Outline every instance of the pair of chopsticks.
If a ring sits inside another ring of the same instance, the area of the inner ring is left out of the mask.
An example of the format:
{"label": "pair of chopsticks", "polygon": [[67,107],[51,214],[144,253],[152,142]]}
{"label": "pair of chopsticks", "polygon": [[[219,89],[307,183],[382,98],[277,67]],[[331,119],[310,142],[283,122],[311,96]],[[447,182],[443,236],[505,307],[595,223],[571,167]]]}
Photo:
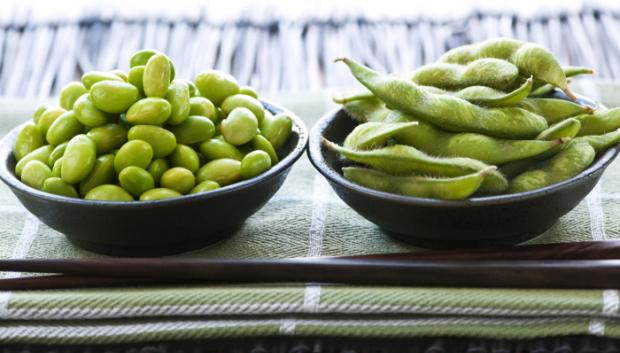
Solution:
{"label": "pair of chopsticks", "polygon": [[335,283],[357,285],[528,288],[620,288],[620,241],[600,241],[575,243],[553,244],[461,250],[382,254],[341,257],[302,258],[267,260],[227,259],[124,258],[86,259],[34,259],[0,260],[0,271],[13,271],[50,274],[41,276],[0,279],[0,290],[56,289],[67,288],[216,284],[243,283]]}

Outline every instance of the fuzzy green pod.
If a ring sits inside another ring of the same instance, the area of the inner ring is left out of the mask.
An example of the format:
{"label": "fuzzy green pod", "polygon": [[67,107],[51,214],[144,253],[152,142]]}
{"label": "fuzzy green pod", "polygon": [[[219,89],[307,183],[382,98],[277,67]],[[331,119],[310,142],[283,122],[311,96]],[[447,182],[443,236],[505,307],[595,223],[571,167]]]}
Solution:
{"label": "fuzzy green pod", "polygon": [[398,78],[380,74],[349,59],[344,58],[340,60],[346,63],[357,80],[365,86],[390,107],[422,118],[446,130],[457,132],[475,132],[497,137],[501,137],[514,139],[534,137],[548,127],[547,123],[544,118],[519,108],[483,108],[462,99],[453,96],[428,93],[412,82]]}
{"label": "fuzzy green pod", "polygon": [[592,108],[562,99],[550,98],[528,98],[518,103],[517,106],[541,116],[547,120],[548,124],[554,124],[564,119],[578,115],[592,113]]}
{"label": "fuzzy green pod", "polygon": [[483,181],[485,176],[490,170],[494,170],[494,166],[479,172],[462,176],[449,178],[437,178],[418,176],[395,176],[371,169],[355,167],[344,167],[343,172],[345,178],[359,185],[381,191],[409,196],[447,200],[460,200],[465,199],[474,194],[479,188]]}
{"label": "fuzzy green pod", "polygon": [[594,135],[582,136],[575,139],[576,140],[582,140],[587,142],[595,149],[596,153],[600,153],[620,143],[620,129],[615,131],[600,135]]}
{"label": "fuzzy green pod", "polygon": [[28,123],[21,129],[16,137],[13,149],[14,155],[16,160],[18,161],[29,153],[42,146],[45,144],[45,140],[44,136],[38,126],[32,123]]}
{"label": "fuzzy green pod", "polygon": [[566,148],[547,161],[542,167],[529,170],[517,176],[511,180],[509,188],[510,193],[524,192],[541,188],[566,180],[575,176],[587,168],[592,162],[596,154],[595,149],[586,141],[580,140],[570,141]]}
{"label": "fuzzy green pod", "polygon": [[[410,146],[402,145],[393,145],[373,150],[361,151],[339,146],[324,139],[323,144],[328,148],[340,154],[351,161],[362,164],[380,171],[395,175],[407,175],[413,174],[440,177],[453,177],[466,175],[486,169],[490,166],[475,159],[460,157],[436,157],[428,155]],[[502,174],[494,170],[489,172],[480,188],[479,192],[497,194],[506,190],[508,186],[508,181]]]}
{"label": "fuzzy green pod", "polygon": [[385,104],[373,95],[370,97],[365,97],[361,99],[345,100],[344,97],[337,97],[333,98],[336,103],[343,104],[343,109],[354,119],[361,123],[368,122],[383,122],[391,112],[389,109],[386,109]]}
{"label": "fuzzy green pod", "polygon": [[459,89],[471,86],[484,86],[502,90],[508,89],[516,80],[519,76],[519,69],[514,65],[507,61],[493,58],[480,58],[464,65],[449,63],[435,63],[423,66],[415,71],[412,75],[411,80],[418,85],[431,86],[452,90]]}
{"label": "fuzzy green pod", "polygon": [[614,131],[620,128],[620,107],[607,110],[601,110],[597,111],[592,114],[584,114],[574,117],[581,122],[581,128],[579,132],[579,136],[590,135],[599,135]]}
{"label": "fuzzy green pod", "polygon": [[466,100],[477,105],[490,108],[511,107],[527,98],[531,91],[533,81],[530,77],[523,84],[508,93],[484,86],[473,86],[465,88],[456,92],[443,92]]}
{"label": "fuzzy green pod", "polygon": [[413,122],[391,123],[368,122],[356,126],[352,132],[348,134],[343,144],[345,148],[356,150],[366,150],[381,146],[388,140],[400,132],[413,126],[419,125],[417,121],[411,121]]}
{"label": "fuzzy green pod", "polygon": [[574,118],[568,118],[557,123],[551,126],[536,137],[539,140],[553,140],[561,138],[571,138],[576,137],[582,127],[580,121]]}

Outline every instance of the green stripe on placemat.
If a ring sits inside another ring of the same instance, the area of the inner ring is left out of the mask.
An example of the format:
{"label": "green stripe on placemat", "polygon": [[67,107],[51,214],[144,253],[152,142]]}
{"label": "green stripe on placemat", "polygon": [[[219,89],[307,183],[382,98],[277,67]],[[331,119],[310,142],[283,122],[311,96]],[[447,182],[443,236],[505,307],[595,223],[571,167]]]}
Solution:
{"label": "green stripe on placemat", "polygon": [[[95,289],[18,292],[0,292],[0,342],[58,343],[111,343],[278,335],[374,337],[464,336],[496,338],[524,338],[588,334],[620,338],[620,321],[617,290],[537,290],[358,287],[310,284],[306,285],[242,285],[159,288]],[[221,258],[226,257],[261,258],[332,255],[347,255],[414,250],[414,248],[391,238],[340,201],[323,178],[317,174],[305,156],[294,167],[282,188],[270,202],[247,221],[239,231],[228,239],[207,248],[181,255],[187,257]],[[615,162],[607,171],[601,182],[583,202],[544,234],[530,241],[536,243],[615,239],[620,237],[620,162]],[[0,258],[75,258],[100,256],[74,247],[60,234],[41,223],[24,209],[5,186],[0,185]],[[324,93],[281,95],[272,98],[298,113],[310,127],[322,113],[334,107]],[[0,100],[0,135],[29,117],[36,103],[20,100]],[[613,106],[620,105],[620,87],[607,84],[586,84],[581,91]],[[1,276],[17,276],[21,274],[5,273]]]}

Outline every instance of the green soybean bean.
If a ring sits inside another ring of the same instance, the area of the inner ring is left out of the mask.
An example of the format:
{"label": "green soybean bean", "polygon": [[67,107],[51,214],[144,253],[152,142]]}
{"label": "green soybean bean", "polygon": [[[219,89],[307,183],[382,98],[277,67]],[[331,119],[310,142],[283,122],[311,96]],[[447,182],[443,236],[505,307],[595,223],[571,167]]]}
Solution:
{"label": "green soybean bean", "polygon": [[237,160],[226,158],[214,160],[202,166],[196,174],[196,182],[200,183],[206,180],[214,181],[223,186],[239,181],[241,178],[241,162]]}
{"label": "green soybean bean", "polygon": [[128,77],[127,73],[122,70],[118,69],[114,69],[116,70],[112,70],[109,72],[117,76],[123,80],[123,81],[128,82]]}
{"label": "green soybean bean", "polygon": [[125,126],[118,124],[110,124],[112,123],[93,128],[87,132],[87,136],[95,143],[98,154],[105,154],[111,152],[111,151],[120,147],[127,141],[127,130]]}
{"label": "green soybean bean", "polygon": [[508,192],[512,193],[523,192],[537,189],[563,181],[573,177],[587,168],[593,161],[596,153],[593,147],[586,141],[575,140],[570,142],[565,148],[556,155],[550,159],[541,167],[529,170],[517,176],[511,180]]}
{"label": "green soybean bean", "polygon": [[16,137],[13,150],[15,158],[18,161],[26,155],[31,152],[45,144],[45,140],[44,136],[38,126],[32,123],[28,123],[21,129]]}
{"label": "green soybean bean", "polygon": [[44,181],[52,176],[52,172],[48,166],[44,163],[40,161],[36,160],[32,160],[27,163],[23,168],[21,175],[21,181],[25,184],[36,189],[42,190],[43,185]]}
{"label": "green soybean bean", "polygon": [[[383,172],[395,175],[409,175],[413,174],[440,177],[454,177],[466,175],[486,169],[490,166],[475,159],[460,157],[436,157],[428,155],[412,147],[404,145],[394,145],[367,151],[361,151],[339,146],[324,139],[323,144],[329,149],[335,151],[351,161],[362,164]],[[500,172],[493,170],[487,174],[478,192],[496,194],[505,191],[508,186],[508,181]]]}
{"label": "green soybean bean", "polygon": [[204,97],[197,96],[190,98],[190,115],[195,115],[204,116],[210,119],[215,123],[218,121],[219,114],[217,109],[213,103]]}
{"label": "green soybean bean", "polygon": [[163,125],[169,118],[171,116],[172,108],[169,102],[162,98],[152,97],[148,97],[139,100],[130,107],[125,116],[128,122],[135,125]]}
{"label": "green soybean bean", "polygon": [[93,85],[90,90],[90,95],[93,105],[100,110],[109,113],[120,113],[125,111],[137,101],[139,97],[138,89],[130,83],[113,81],[101,81]]}
{"label": "green soybean bean", "polygon": [[620,126],[620,107],[607,110],[599,110],[591,114],[584,114],[574,117],[581,122],[581,128],[579,132],[579,136],[590,135],[598,135],[617,130]]}
{"label": "green soybean bean", "polygon": [[190,192],[195,185],[195,178],[193,173],[189,170],[185,168],[181,167],[174,167],[165,171],[161,177],[160,183],[162,187],[170,189],[178,192],[181,194],[185,194]]}
{"label": "green soybean bean", "polygon": [[77,198],[79,196],[74,186],[65,182],[61,178],[57,177],[48,177],[44,182],[42,188],[43,191],[54,194],[62,196]]}
{"label": "green soybean bean", "polygon": [[171,67],[169,59],[164,54],[155,54],[149,58],[145,66],[143,77],[143,87],[146,97],[158,97],[162,98],[166,96],[171,80]]}
{"label": "green soybean bean", "polygon": [[479,43],[462,46],[448,51],[439,58],[439,62],[466,64],[481,58],[494,58],[506,60],[515,65],[519,70],[522,73],[558,87],[566,93],[573,101],[575,97],[568,87],[565,73],[555,57],[546,49],[539,45],[508,38],[497,38],[484,41]]}
{"label": "green soybean bean", "polygon": [[569,118],[554,124],[537,136],[537,140],[553,140],[561,138],[571,138],[576,137],[582,127],[580,121],[574,118]]}
{"label": "green soybean bean", "polygon": [[151,174],[146,170],[142,168],[134,166],[128,166],[121,171],[118,176],[119,182],[122,188],[127,191],[135,197],[138,197],[148,190],[155,188],[154,180]]}
{"label": "green soybean bean", "polygon": [[136,166],[144,169],[148,167],[153,157],[153,150],[150,144],[144,141],[138,140],[133,140],[125,143],[117,152],[114,159],[114,167],[117,173],[119,173],[125,168],[129,166]]}
{"label": "green soybean bean", "polygon": [[236,146],[229,143],[222,138],[213,138],[200,144],[199,148],[202,154],[209,160],[213,160],[225,158],[233,159],[239,161],[243,158],[242,154]]}
{"label": "green soybean bean", "polygon": [[53,149],[53,146],[49,145],[45,145],[40,147],[29,153],[22,158],[18,161],[15,167],[15,173],[17,177],[21,177],[22,170],[27,163],[33,160],[37,160],[47,164],[49,156]]}
{"label": "green soybean bean", "polygon": [[260,128],[261,133],[272,145],[276,150],[280,149],[287,141],[292,131],[292,119],[287,115],[283,113],[280,113],[272,117],[267,116],[264,118]]}
{"label": "green soybean bean", "polygon": [[271,168],[271,157],[265,152],[261,150],[255,150],[245,155],[241,161],[240,170],[241,177],[244,179],[248,179],[258,175],[262,173]]}
{"label": "green soybean bean", "polygon": [[59,98],[60,106],[65,109],[69,110],[73,109],[74,104],[77,99],[81,96],[87,93],[89,91],[85,87],[81,82],[71,82],[62,88],[60,92]]}
{"label": "green soybean bean", "polygon": [[514,65],[507,61],[493,58],[482,58],[470,62],[464,65],[449,63],[435,63],[423,66],[415,71],[410,79],[418,85],[431,86],[447,89],[459,89],[471,86],[485,86],[503,90],[509,88],[519,76],[519,69]]}
{"label": "green soybean bean", "polygon": [[258,95],[256,91],[253,87],[247,86],[240,86],[239,90],[239,94],[242,94],[258,99]]}
{"label": "green soybean bean", "polygon": [[406,80],[380,74],[351,60],[345,58],[340,60],[345,62],[355,77],[387,105],[404,112],[418,116],[447,130],[457,132],[475,132],[490,135],[495,137],[518,138],[529,138],[537,135],[548,127],[544,118],[519,108],[483,108],[462,99],[446,95],[428,93],[415,84]]}
{"label": "green soybean bean", "polygon": [[153,154],[154,158],[159,158],[169,156],[175,149],[177,145],[175,134],[161,127],[149,125],[136,125],[129,129],[127,136],[128,140],[141,140],[150,144],[153,150]]}
{"label": "green soybean bean", "polygon": [[51,107],[46,110],[41,116],[37,123],[37,125],[43,136],[46,136],[47,132],[49,128],[53,123],[56,120],[63,114],[67,112],[65,109],[58,107]]}
{"label": "green soybean bean", "polygon": [[236,79],[231,75],[221,71],[215,70],[206,70],[196,75],[195,82],[196,86],[202,96],[208,99],[213,103],[218,106],[228,97],[238,93],[239,91],[239,86]]}
{"label": "green soybean bean", "polygon": [[114,160],[114,155],[110,154],[106,154],[98,157],[96,160],[93,168],[89,175],[79,183],[79,192],[83,197],[92,189],[100,185],[109,184],[113,182],[115,177]]}
{"label": "green soybean bean", "polygon": [[188,146],[182,144],[178,144],[170,157],[170,161],[173,166],[178,167],[182,167],[192,172],[193,173],[197,172],[200,167],[200,160],[198,155],[194,149]]}
{"label": "green soybean bean", "polygon": [[42,104],[36,109],[33,115],[33,120],[35,124],[38,124],[38,122],[43,113],[49,108],[46,105]]}
{"label": "green soybean bean", "polygon": [[220,188],[220,185],[216,182],[210,180],[206,180],[196,185],[190,192],[190,194],[194,194],[206,192],[214,190]]}
{"label": "green soybean bean", "polygon": [[190,97],[193,97],[198,95],[197,89],[195,85],[192,81],[184,79],[178,79],[174,81],[176,81],[184,84],[187,85]]}
{"label": "green soybean bean", "polygon": [[417,176],[395,176],[371,169],[355,167],[344,167],[343,172],[345,178],[359,185],[381,191],[416,197],[431,198],[446,200],[459,200],[466,199],[477,191],[481,185],[485,176],[490,170],[494,170],[494,167],[463,176],[447,178],[437,178]]}
{"label": "green soybean bean", "polygon": [[76,119],[74,111],[67,111],[57,118],[52,124],[49,128],[46,135],[46,139],[50,144],[54,145],[58,145],[63,142],[68,141],[73,137],[79,134],[84,130],[84,126]]}
{"label": "green soybean bean", "polygon": [[60,158],[64,156],[65,151],[68,144],[68,142],[64,142],[59,145],[55,147],[54,148],[50,154],[47,162],[48,166],[49,166],[53,167],[55,162]]}
{"label": "green soybean bean", "polygon": [[215,134],[215,127],[212,121],[206,117],[190,115],[182,124],[171,127],[170,130],[176,137],[178,143],[187,144],[187,145],[201,142],[209,139]]}
{"label": "green soybean bean", "polygon": [[257,134],[258,126],[258,121],[254,114],[249,109],[242,107],[233,109],[221,123],[220,130],[226,141],[234,145],[241,145],[251,141],[253,137]]}
{"label": "green soybean bean", "polygon": [[249,109],[254,115],[257,119],[259,123],[263,120],[264,116],[264,108],[262,104],[259,100],[248,95],[242,94],[236,94],[226,98],[221,105],[221,109],[224,115],[229,115],[235,108],[242,107]]}
{"label": "green soybean bean", "polygon": [[70,140],[63,156],[63,162],[61,172],[61,178],[66,182],[70,184],[74,184],[79,182],[86,178],[91,172],[95,164],[96,158],[96,148],[94,142],[85,135],[77,135]]}
{"label": "green soybean bean", "polygon": [[112,81],[123,82],[123,79],[111,72],[94,71],[90,71],[83,74],[81,78],[82,83],[86,89],[90,89],[96,83],[104,81]]}
{"label": "green soybean bean", "polygon": [[[428,154],[437,156],[456,157],[467,157],[479,160],[488,164],[497,165],[538,155],[547,151],[558,145],[559,141],[497,139],[482,134],[472,133],[460,133],[456,134],[443,131],[421,120],[417,120],[418,125],[401,132],[394,137],[400,143],[412,146]],[[394,110],[386,120],[388,122],[416,121],[416,119]]]}
{"label": "green soybean bean", "polygon": [[133,197],[125,190],[119,186],[111,184],[106,184],[97,186],[89,191],[84,198],[88,200],[114,201],[133,201]]}
{"label": "green soybean bean", "polygon": [[84,94],[78,98],[75,102],[73,109],[75,114],[76,119],[83,125],[90,128],[99,126],[107,123],[110,119],[109,115],[100,110],[94,106],[91,99],[90,94]]}
{"label": "green soybean bean", "polygon": [[356,150],[364,150],[371,149],[382,146],[392,137],[402,131],[418,124],[415,120],[411,122],[391,123],[369,122],[358,125],[354,129],[346,138],[343,144],[345,148]]}
{"label": "green soybean bean", "polygon": [[[271,161],[271,165],[275,165],[279,160],[278,156],[275,150],[271,144],[264,136],[260,135],[255,135],[252,140],[252,145],[255,150],[261,150],[266,152],[270,157]],[[227,158],[225,157],[217,157],[220,158]],[[237,158],[232,158],[235,159]]]}
{"label": "green soybean bean", "polygon": [[582,114],[587,114],[592,113],[592,108],[562,99],[546,98],[528,98],[517,104],[518,107],[529,111],[544,117],[548,124],[553,124],[570,117]]}
{"label": "green soybean bean", "polygon": [[140,98],[145,96],[143,84],[143,78],[145,67],[144,65],[138,65],[140,66],[135,66],[130,68],[129,72],[127,82],[133,85],[138,89],[139,94]]}
{"label": "green soybean bean", "polygon": [[170,189],[164,188],[156,188],[149,190],[140,196],[140,201],[152,201],[178,197],[183,196],[179,192]]}
{"label": "green soybean bean", "polygon": [[63,157],[61,157],[55,162],[52,168],[52,176],[60,178],[61,177],[61,173]]}
{"label": "green soybean bean", "polygon": [[177,125],[185,121],[190,114],[191,107],[190,104],[190,98],[189,87],[185,82],[179,81],[175,81],[169,86],[166,97],[171,106],[171,115],[167,122],[168,124]]}
{"label": "green soybean bean", "polygon": [[160,179],[163,174],[169,167],[167,160],[164,158],[157,158],[159,159],[154,159],[149,165],[147,170],[151,175],[153,178],[155,185],[159,185],[160,181]]}
{"label": "green soybean bean", "polygon": [[615,131],[600,135],[594,135],[582,136],[575,139],[576,140],[583,140],[589,143],[591,147],[593,147],[597,154],[603,152],[609,148],[620,143],[620,129]]}
{"label": "green soybean bean", "polygon": [[[132,68],[138,66],[145,66],[150,58],[160,52],[154,50],[148,49],[144,49],[134,53],[130,59],[130,67]],[[175,77],[175,70],[174,63],[169,58],[170,70],[170,80],[172,81]]]}

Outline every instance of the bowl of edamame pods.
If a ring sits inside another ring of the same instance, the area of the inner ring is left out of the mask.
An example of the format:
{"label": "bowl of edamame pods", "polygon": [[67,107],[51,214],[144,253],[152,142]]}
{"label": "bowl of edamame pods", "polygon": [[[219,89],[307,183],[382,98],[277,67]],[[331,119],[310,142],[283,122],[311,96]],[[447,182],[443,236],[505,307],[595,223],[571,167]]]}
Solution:
{"label": "bowl of edamame pods", "polygon": [[100,253],[128,256],[164,255],[198,248],[215,242],[229,235],[269,200],[282,184],[295,161],[302,155],[307,143],[307,131],[302,121],[285,107],[260,99],[253,88],[240,86],[230,74],[215,70],[203,70],[192,81],[175,78],[174,64],[165,54],[152,50],[140,50],[131,57],[129,71],[94,71],[85,73],[79,82],[71,82],[60,91],[59,106],[42,106],[36,111],[32,120],[17,127],[0,141],[0,152],[4,162],[0,164],[0,176],[27,209],[49,226],[63,233],[78,246]]}
{"label": "bowl of edamame pods", "polygon": [[466,247],[516,243],[538,236],[574,207],[592,190],[605,169],[618,154],[620,138],[620,108],[607,108],[587,98],[573,93],[568,86],[568,77],[594,73],[590,68],[562,67],[548,50],[538,45],[505,38],[498,38],[453,49],[447,52],[435,63],[420,68],[408,77],[391,76],[377,72],[351,59],[340,59],[363,86],[363,90],[333,97],[343,107],[321,119],[311,132],[309,154],[312,163],[328,180],[338,195],[357,212],[399,239],[430,248]]}

